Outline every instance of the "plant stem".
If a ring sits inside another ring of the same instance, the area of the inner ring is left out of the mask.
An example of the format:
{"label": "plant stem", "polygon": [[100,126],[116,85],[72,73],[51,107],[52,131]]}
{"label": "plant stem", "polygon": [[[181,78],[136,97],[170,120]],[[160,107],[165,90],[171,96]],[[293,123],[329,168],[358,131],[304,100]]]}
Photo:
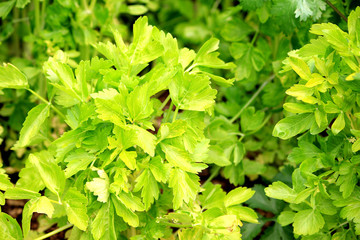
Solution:
{"label": "plant stem", "polygon": [[190,72],[193,68],[197,66],[197,64],[193,64],[188,68],[187,68],[185,72]]}
{"label": "plant stem", "polygon": [[219,167],[221,166],[216,166],[212,169],[214,169],[210,176],[209,177],[202,185],[203,186],[204,186],[208,183],[212,181],[218,174],[221,168]]}
{"label": "plant stem", "polygon": [[42,236],[35,239],[36,240],[40,240],[48,238],[51,236],[52,236],[69,228],[73,226],[73,224],[68,224],[55,230]]}
{"label": "plant stem", "polygon": [[164,101],[160,107],[159,110],[162,110],[167,104],[171,97],[170,98],[170,93],[168,96]]}
{"label": "plant stem", "polygon": [[248,101],[240,110],[230,121],[232,123],[237,120],[242,113],[256,98],[268,83],[273,79],[274,79],[275,75],[274,74],[270,76],[258,89]]}
{"label": "plant stem", "polygon": [[37,97],[38,99],[47,104],[50,105],[50,106],[58,115],[64,119],[65,119],[65,115],[58,109],[54,106],[48,101],[41,96],[37,93],[31,89],[30,88],[26,88],[26,90],[27,90]]}
{"label": "plant stem", "polygon": [[176,119],[179,109],[179,107],[176,107],[173,117],[172,121],[173,123]]}
{"label": "plant stem", "polygon": [[94,8],[97,1],[98,0],[91,0],[90,7],[89,7],[92,12]]}
{"label": "plant stem", "polygon": [[39,0],[34,0],[34,5],[35,19],[35,23],[34,34],[37,36],[39,34],[40,30],[40,4]]}
{"label": "plant stem", "polygon": [[170,115],[171,112],[174,104],[173,103],[172,101],[171,103],[167,112],[166,111],[166,115],[164,121],[164,122],[168,122]]}
{"label": "plant stem", "polygon": [[340,12],[329,0],[325,0],[325,2],[339,15],[345,22],[349,22],[348,21],[347,17]]}
{"label": "plant stem", "polygon": [[356,129],[351,117],[349,112],[347,112],[346,115],[349,119],[351,124],[351,127],[354,129]]}
{"label": "plant stem", "polygon": [[255,35],[253,37],[251,42],[251,46],[253,46],[259,34],[259,31],[256,31]]}
{"label": "plant stem", "polygon": [[131,233],[131,236],[136,236],[136,228],[135,227],[131,227],[131,231],[130,229]]}
{"label": "plant stem", "polygon": [[335,228],[334,228],[331,230],[329,231],[332,232],[343,226],[347,224],[349,224],[349,222],[347,221],[339,225]]}
{"label": "plant stem", "polygon": [[41,24],[40,26],[42,30],[45,26],[45,22],[46,8],[46,1],[48,0],[44,0],[42,1],[41,14]]}
{"label": "plant stem", "polygon": [[[14,52],[15,56],[20,57],[20,40],[18,32],[19,32],[18,26],[18,22],[15,23],[13,20],[14,26],[13,43],[14,44],[13,49],[14,47]],[[19,9],[15,7],[14,10],[14,17],[15,19],[19,19],[19,13],[20,15]]]}

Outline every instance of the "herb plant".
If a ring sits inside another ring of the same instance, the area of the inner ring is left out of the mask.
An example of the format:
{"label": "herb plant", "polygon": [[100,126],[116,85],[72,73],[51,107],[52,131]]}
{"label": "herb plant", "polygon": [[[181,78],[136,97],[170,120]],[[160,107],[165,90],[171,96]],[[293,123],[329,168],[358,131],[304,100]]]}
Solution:
{"label": "herb plant", "polygon": [[282,139],[289,139],[301,134],[298,138],[298,145],[288,157],[289,162],[299,166],[292,174],[292,187],[280,181],[274,183],[264,190],[267,195],[290,203],[289,208],[281,213],[278,220],[282,225],[292,224],[296,235],[309,236],[305,239],[329,239],[333,233],[332,239],[355,239],[360,233],[360,220],[358,210],[360,205],[358,180],[359,176],[359,158],[358,154],[360,142],[358,130],[359,92],[358,84],[359,60],[359,42],[358,37],[360,25],[358,20],[360,16],[360,7],[349,15],[347,33],[332,23],[314,24],[309,32],[319,36],[298,50],[290,52],[288,57],[284,62],[283,72],[294,70],[300,79],[285,92],[290,96],[284,106],[286,117],[277,123],[272,134]]}
{"label": "herb plant", "polygon": [[[257,216],[253,209],[240,205],[253,195],[254,191],[241,186],[226,194],[219,186],[210,183],[200,186],[198,172],[208,167],[204,162],[207,157],[209,141],[204,135],[206,114],[212,114],[216,90],[210,87],[210,79],[217,83],[230,81],[207,72],[209,68],[230,69],[234,64],[224,62],[218,58],[217,50],[219,42],[215,37],[207,41],[197,52],[186,48],[179,49],[175,38],[149,25],[145,16],[137,20],[133,27],[134,36],[131,45],[125,44],[119,32],[114,30],[115,45],[110,42],[96,44],[96,48],[106,59],[96,57],[86,61],[81,61],[74,73],[70,66],[63,62],[63,53],[59,52],[45,63],[43,68],[49,84],[48,101],[29,88],[26,76],[10,63],[1,67],[2,75],[0,87],[27,89],[38,97],[43,103],[36,106],[28,113],[15,148],[44,144],[47,148],[29,155],[25,167],[19,173],[19,178],[14,187],[5,174],[1,174],[1,204],[6,199],[29,199],[24,208],[21,231],[19,225],[3,212],[0,219],[6,224],[0,233],[4,236],[19,239],[30,235],[30,220],[33,212],[43,213],[56,221],[61,230],[72,227],[70,239],[120,239],[124,238],[147,239],[168,238],[173,234],[171,227],[180,229],[174,235],[181,239],[196,235],[200,238],[223,239],[239,239],[242,221],[257,222]],[[45,130],[52,113],[62,118],[70,128],[58,139],[51,141]],[[168,95],[162,103],[157,97],[168,90]],[[169,101],[171,106],[163,111]]]}

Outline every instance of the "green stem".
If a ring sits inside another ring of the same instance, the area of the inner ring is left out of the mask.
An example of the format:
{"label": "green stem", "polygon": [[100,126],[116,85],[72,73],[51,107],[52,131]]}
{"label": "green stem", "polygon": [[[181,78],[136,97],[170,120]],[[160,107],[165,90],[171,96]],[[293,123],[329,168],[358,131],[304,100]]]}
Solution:
{"label": "green stem", "polygon": [[58,109],[54,106],[48,101],[41,96],[37,93],[31,89],[30,88],[26,88],[26,90],[27,90],[37,97],[38,99],[47,104],[50,105],[50,106],[58,115],[64,119],[65,119],[65,115]]}
{"label": "green stem", "polygon": [[331,230],[329,231],[332,232],[343,226],[347,224],[349,224],[349,222],[347,221],[339,225]]}
{"label": "green stem", "polygon": [[220,169],[221,169],[220,166],[216,166],[212,169],[214,169],[209,177],[202,185],[203,186],[204,186],[208,183],[212,181],[219,173]]}
{"label": "green stem", "polygon": [[48,238],[54,235],[67,229],[73,226],[73,224],[68,224],[55,230],[42,236],[35,239],[36,240],[40,240]]}
{"label": "green stem", "polygon": [[[19,32],[18,26],[18,22],[14,23],[14,21],[13,20],[14,25],[14,29],[13,40],[14,47],[13,47],[15,54],[15,56],[20,57],[20,40],[18,32]],[[19,19],[19,13],[20,15],[19,9],[15,7],[14,10],[14,17],[15,19]]]}
{"label": "green stem", "polygon": [[167,104],[171,97],[170,98],[170,93],[168,96],[159,108],[158,110],[161,111]]}
{"label": "green stem", "polygon": [[252,37],[251,46],[253,46],[256,41],[259,34],[259,31],[256,31],[256,32],[253,38]]}
{"label": "green stem", "polygon": [[97,1],[98,0],[92,0],[90,4],[90,7],[89,7],[91,11],[93,10]]}
{"label": "green stem", "polygon": [[86,10],[88,9],[88,5],[86,0],[82,0],[81,3],[81,4],[85,11]]}
{"label": "green stem", "polygon": [[40,26],[42,30],[45,26],[45,22],[46,8],[46,1],[48,0],[44,0],[42,1],[41,14],[41,24]]}
{"label": "green stem", "polygon": [[218,7],[221,2],[221,0],[216,0],[212,7],[211,12],[212,13],[213,13],[217,10],[215,9],[218,9]]}
{"label": "green stem", "polygon": [[179,109],[179,107],[176,107],[173,117],[172,121],[173,123],[176,119]]}
{"label": "green stem", "polygon": [[40,4],[39,0],[34,0],[34,4],[35,20],[35,25],[34,34],[37,36],[39,34],[40,30]]}
{"label": "green stem", "polygon": [[135,227],[131,227],[131,231],[130,229],[131,233],[131,236],[136,236],[136,228]]}
{"label": "green stem", "polygon": [[357,129],[356,128],[353,122],[352,117],[351,117],[349,112],[347,112],[346,115],[349,119],[351,124],[351,126],[353,129]]}
{"label": "green stem", "polygon": [[187,68],[185,72],[190,72],[193,68],[197,66],[197,64],[192,64],[188,69]]}
{"label": "green stem", "polygon": [[164,122],[168,122],[170,115],[171,112],[174,104],[173,103],[172,101],[171,103],[165,117]]}
{"label": "green stem", "polygon": [[242,113],[256,98],[268,83],[273,79],[274,79],[275,75],[274,74],[270,76],[258,89],[248,101],[240,110],[230,121],[232,123],[238,119]]}

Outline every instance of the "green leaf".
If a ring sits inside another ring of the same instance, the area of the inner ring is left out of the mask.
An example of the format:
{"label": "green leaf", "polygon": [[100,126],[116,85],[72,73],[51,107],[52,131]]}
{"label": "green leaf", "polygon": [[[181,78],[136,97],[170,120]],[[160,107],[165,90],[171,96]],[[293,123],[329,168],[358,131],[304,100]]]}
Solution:
{"label": "green leaf", "polygon": [[265,188],[265,191],[266,195],[272,198],[284,200],[285,201],[291,203],[295,202],[295,199],[297,195],[296,192],[284,183],[279,181],[277,181],[270,185],[269,187]]}
{"label": "green leaf", "polygon": [[52,142],[49,148],[50,152],[56,157],[58,161],[62,161],[66,154],[70,152],[71,150],[75,148],[80,138],[81,139],[82,139],[84,134],[83,129],[78,128],[78,129],[73,130],[66,132],[59,138]]}
{"label": "green leaf", "polygon": [[283,106],[285,110],[294,113],[309,113],[314,112],[315,108],[313,105],[300,103],[285,103]]}
{"label": "green leaf", "polygon": [[[51,58],[46,62],[44,64],[44,70],[50,82],[54,87],[58,89],[57,94],[60,94],[61,99],[58,99],[57,103],[66,107],[68,107],[76,104],[83,100],[87,100],[82,98],[80,93],[82,89],[78,89],[77,82],[75,79],[73,72],[69,65],[58,61],[52,58]],[[66,104],[62,104],[62,100],[66,99]]]}
{"label": "green leaf", "polygon": [[[0,88],[10,88],[19,89],[28,88],[28,81],[26,76],[19,70],[13,65],[9,63],[8,64],[4,63],[3,66],[0,66]],[[10,1],[6,2],[0,3],[0,17],[4,17],[4,6],[7,4],[12,4],[15,2],[13,1]]]}
{"label": "green leaf", "polygon": [[289,60],[290,64],[293,69],[302,79],[306,80],[310,80],[311,76],[311,72],[309,67],[308,66],[302,59],[293,57],[290,57]]}
{"label": "green leaf", "polygon": [[241,5],[242,6],[244,10],[249,11],[253,11],[257,9],[262,7],[265,1],[266,0],[239,0]]}
{"label": "green leaf", "polygon": [[200,189],[199,181],[199,177],[198,176],[194,174],[188,173],[178,168],[173,168],[175,169],[172,169],[169,181],[169,187],[173,188],[173,195],[174,193],[173,203],[174,209],[176,209],[180,208],[183,204],[183,202],[188,203],[194,200],[195,199],[197,194]]}
{"label": "green leaf", "polygon": [[224,215],[215,218],[211,220],[210,224],[209,222],[209,227],[215,229],[231,229],[237,225],[238,225],[238,221],[236,215]]}
{"label": "green leaf", "polygon": [[360,20],[359,22],[360,9],[358,8],[355,9],[355,10],[351,12],[348,18],[348,28],[349,34],[353,42],[359,43],[360,41],[360,34],[359,36],[360,28]]}
{"label": "green leaf", "polygon": [[126,100],[126,103],[128,108],[129,116],[132,122],[135,122],[144,119],[148,118],[152,113],[153,111],[153,103],[150,99],[149,88],[150,84],[148,83],[141,86],[136,87],[128,96]]}
{"label": "green leaf", "polygon": [[203,66],[213,68],[229,69],[234,67],[236,66],[232,63],[226,63],[220,59],[218,57],[219,53],[215,52],[219,47],[219,40],[215,38],[211,38],[202,45],[195,57],[193,65],[196,66]]}
{"label": "green leaf", "polygon": [[220,184],[216,184],[208,183],[204,185],[205,191],[203,191],[199,198],[200,198],[202,205],[204,209],[218,208],[220,209],[224,208],[224,201],[226,194],[222,189]]}
{"label": "green leaf", "polygon": [[127,5],[127,10],[129,14],[134,15],[141,15],[145,14],[148,10],[145,6],[141,5],[129,5],[128,7]]}
{"label": "green leaf", "polygon": [[265,113],[266,112],[260,111],[256,111],[255,113],[255,108],[253,107],[248,107],[250,108],[246,108],[241,115],[241,119],[240,124],[241,122],[241,128],[243,132],[249,132],[259,130],[259,129],[262,125],[264,119]]}
{"label": "green leaf", "polygon": [[152,96],[157,93],[168,88],[169,83],[170,83],[175,75],[179,70],[177,67],[170,67],[163,64],[158,64],[153,67],[149,73],[147,73],[142,81],[146,83],[147,82],[149,83],[148,92],[148,96]]}
{"label": "green leaf", "polygon": [[10,180],[8,176],[4,174],[0,174],[0,190],[6,191],[9,188],[13,187],[13,185]]}
{"label": "green leaf", "polygon": [[151,171],[156,180],[156,181],[166,183],[169,178],[170,174],[170,169],[172,167],[168,164],[163,162],[162,159],[158,156],[156,157],[151,159],[149,163],[149,168]]}
{"label": "green leaf", "polygon": [[294,219],[293,228],[294,226],[294,232],[295,234],[304,235],[311,235],[317,233],[321,229],[322,229],[325,223],[325,222],[321,214],[318,210],[308,209],[307,210],[303,210],[296,213]]}
{"label": "green leaf", "polygon": [[152,203],[154,203],[154,200],[157,200],[160,192],[156,180],[149,169],[145,169],[141,174],[136,180],[136,184],[134,189],[134,193],[142,189],[141,196],[145,205],[145,210],[148,210],[151,206]]}
{"label": "green leaf", "polygon": [[105,204],[102,205],[91,225],[91,233],[95,240],[100,240],[104,239],[108,240],[117,239],[117,235],[115,231],[114,209],[110,201],[109,203]]}
{"label": "green leaf", "polygon": [[229,158],[229,154],[226,154],[230,151],[225,151],[228,149],[225,149],[218,145],[211,145],[209,148],[209,152],[208,157],[209,158],[205,159],[205,163],[210,164],[215,164],[222,167],[231,165],[231,162]]}
{"label": "green leaf", "polygon": [[136,159],[137,155],[136,151],[122,151],[119,156],[119,157],[125,164],[129,169],[134,170],[136,167]]}
{"label": "green leaf", "polygon": [[345,128],[345,123],[344,114],[345,113],[341,112],[333,123],[331,127],[331,129],[334,135],[336,135]]}
{"label": "green leaf", "polygon": [[276,26],[279,27],[279,30],[286,33],[287,34],[293,33],[295,26],[296,28],[299,24],[299,20],[295,18],[295,11],[297,7],[297,1],[289,0],[275,0],[273,1],[273,5],[271,8],[271,12],[276,22]]}
{"label": "green leaf", "polygon": [[342,164],[341,163],[339,171],[340,175],[336,183],[336,185],[340,186],[340,192],[342,192],[344,198],[349,198],[352,193],[353,192],[355,187],[358,182],[356,171],[358,169],[351,164],[346,164],[346,162]]}
{"label": "green leaf", "polygon": [[182,135],[186,132],[187,126],[187,122],[183,120],[179,120],[179,119],[171,123],[162,123],[158,132],[158,142],[159,142],[165,139],[173,138],[178,137]]}
{"label": "green leaf", "polygon": [[20,200],[23,199],[29,199],[36,198],[41,196],[41,194],[36,191],[34,191],[27,189],[16,187],[10,187],[12,188],[8,188],[5,193],[5,198],[8,199]]}
{"label": "green leaf", "polygon": [[238,18],[233,18],[224,25],[221,29],[221,36],[227,41],[233,42],[237,42],[242,40],[246,38],[248,34],[249,34],[255,31],[254,30],[249,24],[245,23],[242,19]]}
{"label": "green leaf", "polygon": [[117,198],[128,208],[133,211],[143,211],[145,210],[144,206],[141,201],[141,199],[135,196],[131,193],[127,193],[122,191],[117,194]]}
{"label": "green leaf", "polygon": [[119,92],[112,88],[109,88],[97,93],[91,94],[91,98],[95,99],[96,111],[99,114],[98,117],[99,118],[106,121],[109,121],[119,126],[123,126],[125,123],[124,113],[124,109],[123,107],[125,104],[125,96],[120,94]]}
{"label": "green leaf", "polygon": [[84,150],[80,149],[73,152],[68,155],[67,156],[64,161],[68,163],[66,168],[65,171],[65,178],[69,178],[78,172],[87,169],[88,165],[96,159],[94,155],[87,152]]}
{"label": "green leaf", "polygon": [[52,192],[58,196],[61,194],[65,187],[65,175],[63,171],[56,163],[54,159],[48,152],[44,151],[36,153],[34,153],[29,155],[29,160],[31,164],[33,164],[40,175],[46,187]]}
{"label": "green leaf", "polygon": [[6,202],[5,197],[4,193],[0,192],[0,206],[5,205],[5,200]]}
{"label": "green leaf", "polygon": [[95,109],[96,109],[94,104],[86,103],[78,105],[77,105],[67,110],[67,112],[65,122],[73,129],[75,129],[79,127],[83,122],[87,120],[91,117],[95,115]]}
{"label": "green leaf", "polygon": [[298,134],[303,132],[309,129],[315,120],[314,114],[305,113],[303,114],[299,114],[288,117],[285,118],[279,121],[275,126],[273,132],[273,136],[278,137],[284,140],[288,139],[297,135]]}
{"label": "green leaf", "polygon": [[229,206],[237,205],[246,201],[252,197],[254,195],[255,191],[245,187],[239,187],[229,192],[226,196],[224,202],[226,207],[231,207]]}
{"label": "green leaf", "polygon": [[[9,0],[11,1],[7,1],[0,3],[0,18],[5,19],[9,13],[12,9],[16,1],[14,0]],[[1,73],[1,69],[0,71],[0,75],[3,76],[5,76]]]}
{"label": "green leaf", "polygon": [[284,205],[282,201],[271,198],[269,198],[265,195],[264,186],[257,184],[253,187],[253,190],[255,190],[255,193],[251,199],[250,199],[246,202],[249,206],[250,207],[254,209],[257,208],[274,213],[276,215],[280,213]]}
{"label": "green leaf", "polygon": [[73,224],[78,228],[81,230],[86,231],[88,224],[89,218],[87,214],[87,198],[74,188],[69,188],[62,200],[64,206],[68,217],[69,222]]}
{"label": "green leaf", "polygon": [[115,208],[117,215],[123,218],[125,222],[127,222],[130,226],[134,227],[138,227],[139,225],[139,219],[137,215],[132,211],[125,206],[117,197],[113,196],[111,198]]}
{"label": "green leaf", "polygon": [[16,0],[16,7],[19,8],[23,8],[28,4],[29,4],[31,0]]}
{"label": "green leaf", "polygon": [[262,240],[271,240],[275,239],[288,240],[293,240],[294,238],[294,236],[293,231],[291,227],[282,227],[279,223],[275,222],[274,226],[266,229],[263,235]]}
{"label": "green leaf", "polygon": [[232,206],[228,208],[227,209],[227,213],[231,215],[236,215],[240,220],[252,223],[258,223],[258,217],[256,212],[252,209],[247,207],[239,206]]}
{"label": "green leaf", "polygon": [[29,158],[26,163],[26,167],[21,169],[19,176],[20,179],[16,182],[16,188],[26,189],[26,190],[35,192],[37,193],[45,188],[45,184],[44,184],[42,179],[35,167],[30,163]]}
{"label": "green leaf", "polygon": [[288,156],[288,160],[297,164],[298,164],[308,159],[310,159],[320,156],[318,155],[322,153],[323,152],[314,145],[306,141],[299,141],[299,147],[293,148],[293,150]]}
{"label": "green leaf", "polygon": [[213,106],[215,102],[214,101],[216,94],[217,90],[210,88],[210,82],[208,77],[204,75],[198,75],[186,73],[183,75],[178,73],[174,78],[174,79],[169,85],[169,89],[171,98],[175,105],[180,109],[196,111],[204,111]]}
{"label": "green leaf", "polygon": [[23,233],[25,237],[27,236],[30,230],[31,217],[34,212],[47,214],[46,215],[50,218],[51,218],[53,213],[54,213],[54,207],[48,198],[44,196],[43,196],[36,198],[32,199],[25,204],[22,217],[22,223]]}
{"label": "green leaf", "polygon": [[147,153],[151,156],[154,156],[155,152],[156,142],[156,136],[155,136],[149,132],[142,128],[136,125],[127,125],[125,129],[127,130],[125,131],[129,131],[133,134],[134,140],[134,144],[140,147]]}
{"label": "green leaf", "polygon": [[277,222],[282,226],[286,226],[294,222],[295,212],[291,211],[283,211],[277,218]]}
{"label": "green leaf", "polygon": [[1,212],[0,213],[0,227],[1,225],[0,232],[0,239],[13,240],[21,240],[24,238],[23,237],[20,226],[19,225],[15,219],[5,213]]}
{"label": "green leaf", "polygon": [[97,200],[104,203],[107,202],[107,201],[109,197],[109,180],[107,175],[104,170],[98,170],[98,176],[99,174],[100,178],[93,178],[93,180],[91,181],[86,183],[85,185],[88,190],[94,193],[94,195],[98,196]]}
{"label": "green leaf", "polygon": [[205,168],[206,168],[206,165],[202,163],[198,163],[192,162],[191,158],[188,152],[180,148],[161,142],[163,143],[160,143],[161,148],[164,152],[166,157],[166,159],[172,166],[177,167],[184,170],[184,171],[196,173],[199,172]]}
{"label": "green leaf", "polygon": [[354,142],[352,146],[352,150],[354,153],[360,150],[360,138],[358,139]]}
{"label": "green leaf", "polygon": [[25,147],[31,144],[32,139],[38,134],[40,130],[42,125],[49,116],[50,105],[46,104],[40,104],[29,111],[22,128],[20,132],[20,136],[18,142],[14,145],[14,149]]}
{"label": "green leaf", "polygon": [[133,41],[129,48],[128,54],[130,57],[130,64],[133,65],[141,64],[145,64],[159,57],[163,54],[164,50],[163,46],[161,44],[158,39],[159,30],[153,26],[149,26],[147,16],[138,18],[133,26]]}

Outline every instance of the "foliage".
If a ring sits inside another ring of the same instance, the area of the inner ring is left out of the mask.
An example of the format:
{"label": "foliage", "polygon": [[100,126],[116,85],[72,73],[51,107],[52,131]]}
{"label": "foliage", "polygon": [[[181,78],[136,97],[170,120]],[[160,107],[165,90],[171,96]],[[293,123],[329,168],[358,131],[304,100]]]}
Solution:
{"label": "foliage", "polygon": [[[345,18],[359,4],[350,0],[232,0],[181,0],[120,0],[32,1],[11,0],[0,3],[1,32],[0,43],[1,61],[8,62],[0,66],[1,140],[0,177],[0,227],[0,239],[44,239],[64,230],[68,239],[354,239],[359,235],[358,206],[359,184],[358,135],[358,50],[357,29],[358,9]],[[10,200],[27,199],[22,215],[15,219],[7,214]],[[38,229],[29,228],[34,219],[38,222]],[[55,223],[58,228],[50,233],[44,234]],[[138,19],[133,27],[138,15],[147,15]]]}
{"label": "foliage", "polygon": [[316,239],[320,237],[330,237],[331,233],[343,238],[356,238],[360,233],[360,228],[357,210],[360,202],[358,180],[359,176],[358,135],[358,89],[357,84],[359,45],[357,37],[359,26],[360,7],[349,15],[348,22],[348,32],[343,31],[337,26],[330,23],[314,24],[310,31],[319,36],[298,50],[290,52],[288,57],[284,62],[283,72],[294,70],[299,77],[298,82],[291,86],[286,92],[291,97],[284,105],[286,117],[276,124],[273,134],[285,140],[301,134],[298,138],[298,145],[288,157],[289,161],[300,166],[292,173],[292,187],[279,181],[274,183],[265,189],[267,195],[290,203],[289,209],[281,213],[278,220],[283,225],[293,224],[295,235],[310,235],[308,239]]}
{"label": "foliage", "polygon": [[[209,238],[230,239],[240,238],[241,221],[257,222],[257,214],[251,209],[240,205],[255,193],[251,190],[243,187],[234,189],[227,194],[217,186],[208,183],[204,187],[204,192],[199,196],[200,185],[197,173],[208,166],[202,162],[207,158],[209,140],[203,134],[205,112],[212,113],[216,91],[210,87],[210,78],[205,70],[200,70],[200,66],[211,68],[231,68],[233,63],[225,63],[217,57],[218,40],[214,38],[207,41],[197,53],[186,48],[179,49],[175,38],[147,24],[147,17],[135,21],[133,42],[127,47],[118,31],[114,31],[115,45],[109,42],[96,44],[96,48],[108,59],[95,57],[89,61],[81,61],[74,73],[70,67],[59,59],[51,57],[44,65],[44,71],[51,86],[48,93],[49,101],[42,99],[45,103],[35,107],[28,113],[15,148],[25,147],[33,144],[50,114],[50,107],[62,117],[71,129],[50,144],[49,149],[30,154],[25,167],[20,172],[20,178],[14,187],[3,174],[4,199],[31,199],[25,205],[22,224],[24,238],[29,234],[30,219],[33,212],[45,213],[48,217],[58,219],[59,226],[64,218],[76,227],[72,235],[93,239],[117,239],[120,234],[130,237],[136,235],[148,239],[170,236],[172,227],[182,228],[178,233],[180,239],[195,234]],[[168,89],[170,94],[165,103],[171,100],[171,105],[164,114],[163,105],[154,95]],[[9,68],[4,67],[4,71],[17,73],[25,83],[14,86],[9,86],[7,79],[3,79],[2,87],[21,87],[26,88],[26,77],[13,67]],[[149,227],[157,225],[156,230],[149,231]],[[107,225],[108,231],[99,225]],[[156,129],[153,124],[160,121]],[[44,195],[38,192],[45,190]]]}

